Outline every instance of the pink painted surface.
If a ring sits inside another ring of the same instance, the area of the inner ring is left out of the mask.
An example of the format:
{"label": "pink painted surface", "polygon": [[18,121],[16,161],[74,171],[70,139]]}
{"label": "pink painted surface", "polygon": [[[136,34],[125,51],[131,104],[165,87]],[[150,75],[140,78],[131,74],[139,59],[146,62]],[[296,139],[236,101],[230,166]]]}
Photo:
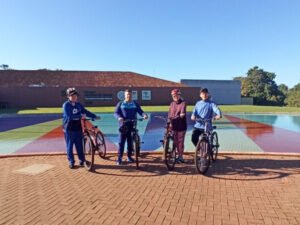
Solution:
{"label": "pink painted surface", "polygon": [[230,121],[237,127],[239,128],[250,138],[260,147],[266,152],[285,152],[300,153],[300,137],[299,133],[268,125],[239,118],[232,116],[226,115],[225,117]]}

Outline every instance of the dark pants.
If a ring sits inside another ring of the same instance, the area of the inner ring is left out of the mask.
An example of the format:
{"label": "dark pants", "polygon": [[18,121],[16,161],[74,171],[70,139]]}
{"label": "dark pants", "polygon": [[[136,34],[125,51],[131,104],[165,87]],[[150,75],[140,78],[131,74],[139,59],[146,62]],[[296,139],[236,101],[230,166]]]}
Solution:
{"label": "dark pants", "polygon": [[119,133],[119,143],[118,156],[118,160],[121,161],[123,156],[125,144],[126,140],[127,142],[127,156],[130,157],[132,156],[133,145],[132,134],[133,126],[131,125],[127,125],[127,132],[125,133]]}
{"label": "dark pants", "polygon": [[76,148],[76,149],[80,162],[84,162],[85,160],[84,154],[83,151],[83,135],[82,131],[66,131],[68,132],[64,132],[66,144],[67,146],[67,157],[69,161],[70,165],[74,165],[75,161],[74,158],[73,149],[74,143]]}
{"label": "dark pants", "polygon": [[204,133],[204,129],[202,129],[194,128],[192,134],[191,138],[192,142],[194,145],[195,146],[196,146],[199,140],[200,135]]}

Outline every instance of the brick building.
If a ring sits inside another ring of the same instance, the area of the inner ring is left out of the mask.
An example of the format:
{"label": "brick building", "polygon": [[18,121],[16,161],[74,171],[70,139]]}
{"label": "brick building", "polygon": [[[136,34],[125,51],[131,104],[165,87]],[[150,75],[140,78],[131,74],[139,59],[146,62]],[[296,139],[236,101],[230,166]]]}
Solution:
{"label": "brick building", "polygon": [[53,107],[60,107],[66,99],[65,90],[69,87],[73,87],[77,88],[80,94],[80,101],[87,106],[110,106],[114,105],[123,98],[123,90],[129,88],[133,90],[133,95],[134,99],[143,105],[165,105],[169,104],[171,100],[170,91],[175,88],[180,88],[188,104],[194,104],[198,99],[199,87],[190,87],[184,84],[173,82],[144,75],[132,72],[87,71],[35,70],[2,70],[0,73],[0,104],[2,107],[15,108]]}

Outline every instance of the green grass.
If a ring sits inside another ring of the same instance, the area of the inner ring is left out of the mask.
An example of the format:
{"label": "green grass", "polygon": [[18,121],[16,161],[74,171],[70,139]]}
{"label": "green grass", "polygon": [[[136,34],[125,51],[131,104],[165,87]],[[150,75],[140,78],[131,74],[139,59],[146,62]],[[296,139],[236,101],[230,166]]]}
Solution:
{"label": "green grass", "polygon": [[[300,107],[289,107],[267,106],[261,106],[241,105],[221,105],[220,108],[225,113],[300,113]],[[45,108],[23,109],[5,109],[7,110],[0,109],[0,114],[6,113],[9,114],[43,114],[62,113],[62,108],[59,107],[55,108]],[[144,111],[149,112],[167,112],[169,106],[143,106]],[[100,113],[109,113],[114,112],[114,107],[87,107],[87,109],[93,112]],[[188,111],[192,111],[193,106],[188,106]]]}

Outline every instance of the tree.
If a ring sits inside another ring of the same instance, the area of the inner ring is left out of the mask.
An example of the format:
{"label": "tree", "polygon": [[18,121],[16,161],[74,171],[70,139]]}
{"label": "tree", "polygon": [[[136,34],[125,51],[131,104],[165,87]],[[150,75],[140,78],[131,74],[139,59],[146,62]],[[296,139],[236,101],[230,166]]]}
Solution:
{"label": "tree", "polygon": [[[254,103],[260,105],[283,105],[284,103],[285,95],[283,91],[281,91],[274,80],[277,74],[271,72],[265,71],[256,66],[249,69],[245,77],[241,76],[233,78],[236,80],[240,80],[242,86],[241,91],[241,95],[247,97],[254,97]],[[283,86],[282,87],[284,90]]]}
{"label": "tree", "polygon": [[300,83],[299,83],[296,85],[291,89],[290,89],[287,97],[287,101],[286,101],[288,105],[288,106],[299,107],[300,107]]}
{"label": "tree", "polygon": [[5,64],[1,64],[3,65],[0,65],[0,68],[1,66],[3,70],[5,70],[9,69],[9,66]]}

